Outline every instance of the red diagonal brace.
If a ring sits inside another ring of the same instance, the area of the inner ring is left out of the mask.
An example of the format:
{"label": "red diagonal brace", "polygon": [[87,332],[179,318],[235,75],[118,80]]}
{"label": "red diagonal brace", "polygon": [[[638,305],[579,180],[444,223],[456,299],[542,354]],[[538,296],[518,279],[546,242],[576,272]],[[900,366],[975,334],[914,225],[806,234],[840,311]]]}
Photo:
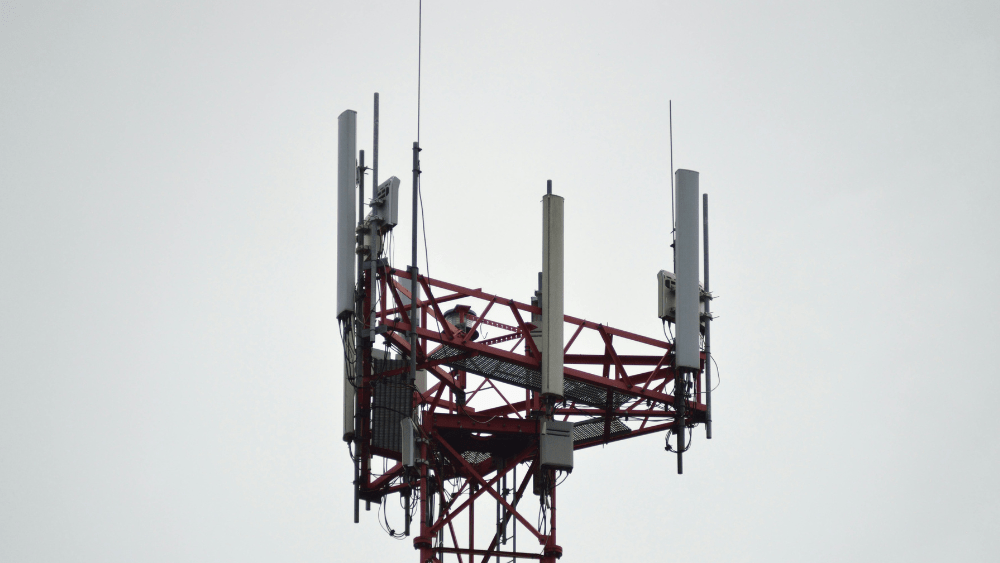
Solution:
{"label": "red diagonal brace", "polygon": [[[522,482],[515,493],[515,507],[522,497],[527,485],[535,471],[538,463],[536,458],[532,463]],[[499,534],[496,533],[486,553],[492,552],[499,542]],[[508,512],[502,525],[502,528],[506,528],[506,525],[509,520],[510,513]],[[488,554],[483,557],[482,563],[487,563],[489,556]]]}
{"label": "red diagonal brace", "polygon": [[454,336],[457,329],[448,322],[439,307],[437,302],[434,298],[429,286],[424,277],[418,277],[418,281],[427,293],[427,301],[431,304],[435,314],[442,324],[442,328],[444,328],[446,336],[450,340],[454,339]]}
{"label": "red diagonal brace", "polygon": [[670,355],[668,350],[663,356],[657,364],[653,371],[650,374],[643,386],[643,390],[647,390],[651,381],[653,381],[660,370],[664,362],[668,359]]}
{"label": "red diagonal brace", "polygon": [[626,384],[630,389],[634,385],[628,380],[628,376],[613,346],[611,337],[608,333],[603,325],[598,325],[598,331],[605,343],[606,348],[606,352],[614,363],[616,369],[617,379],[626,383]]}
{"label": "red diagonal brace", "polygon": [[392,468],[369,485],[369,489],[378,489],[385,483],[389,482],[397,476],[402,473],[402,465],[398,461]]}
{"label": "red diagonal brace", "polygon": [[486,316],[494,304],[496,300],[494,297],[489,303],[481,315],[477,318],[475,323],[471,329],[467,331],[462,340],[462,342],[466,342],[475,334],[477,329],[483,321]]}
{"label": "red diagonal brace", "polygon": [[527,327],[520,314],[513,300],[509,300],[509,305],[517,321],[518,327],[525,339],[525,345],[530,348],[535,358],[540,358],[540,354]]}
{"label": "red diagonal brace", "polygon": [[567,352],[581,332],[585,326],[582,324],[580,324],[569,341],[566,345],[564,349],[564,354]]}
{"label": "red diagonal brace", "polygon": [[[545,543],[547,536],[542,534],[522,516],[500,495],[492,489],[491,485],[478,474],[467,460],[458,453],[448,442],[443,439],[439,433],[434,432],[432,437],[447,450],[454,460],[460,463],[466,470],[479,484],[483,488],[478,493],[487,492],[516,517],[528,531],[535,535],[541,544]],[[493,482],[525,458],[527,453],[522,452],[521,456],[507,467],[499,471]],[[443,519],[434,524],[428,532],[432,535],[452,518],[448,518],[447,521]],[[458,509],[452,516],[462,510]],[[534,447],[525,451],[530,452]]]}

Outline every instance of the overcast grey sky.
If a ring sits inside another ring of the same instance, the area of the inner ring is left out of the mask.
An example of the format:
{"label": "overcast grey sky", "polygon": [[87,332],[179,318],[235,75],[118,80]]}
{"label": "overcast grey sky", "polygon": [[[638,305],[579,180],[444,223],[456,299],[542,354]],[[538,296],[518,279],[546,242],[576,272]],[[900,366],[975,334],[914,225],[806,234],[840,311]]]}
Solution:
{"label": "overcast grey sky", "polygon": [[[699,432],[679,477],[658,435],[583,451],[560,493],[559,538],[567,561],[1000,561],[999,368],[991,358],[1000,335],[1000,227],[1000,3],[987,1],[693,2],[428,2],[424,3],[421,136],[430,275],[520,300],[529,298],[540,263],[541,196],[548,178],[566,199],[566,313],[654,336],[660,333],[653,279],[669,262],[668,100],[674,100],[675,165],[699,171],[711,201],[715,353],[723,380],[715,395],[715,440]],[[398,175],[409,194],[410,146],[416,138],[417,1],[401,2],[0,2],[0,560],[14,562],[414,561],[411,542],[389,539],[369,512],[352,524],[351,462],[340,436],[340,350],[334,313],[336,118],[345,108],[359,111],[359,145],[370,151],[373,92],[381,92],[381,178]],[[410,247],[406,222],[395,243]]]}

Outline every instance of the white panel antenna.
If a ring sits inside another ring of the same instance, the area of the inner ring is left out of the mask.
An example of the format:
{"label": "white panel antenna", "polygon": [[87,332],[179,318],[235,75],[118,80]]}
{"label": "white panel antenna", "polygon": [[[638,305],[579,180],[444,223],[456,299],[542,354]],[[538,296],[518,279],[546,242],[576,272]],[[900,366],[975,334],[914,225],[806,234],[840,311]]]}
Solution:
{"label": "white panel antenna", "polygon": [[676,237],[675,248],[676,280],[676,366],[681,369],[700,371],[700,324],[699,249],[699,172],[681,169],[676,171]]}
{"label": "white panel antenna", "polygon": [[564,198],[551,194],[551,183],[548,194],[543,197],[543,261],[541,297],[542,308],[541,371],[541,392],[543,396],[562,399],[564,390],[563,363],[564,357],[563,350],[564,342],[563,335],[564,313],[563,288],[564,276],[564,216],[563,212]]}
{"label": "white panel antenna", "polygon": [[355,275],[355,229],[357,166],[356,159],[356,111],[346,110],[338,117],[338,144],[337,243],[337,317],[342,319],[353,314],[355,307],[354,297],[356,280]]}

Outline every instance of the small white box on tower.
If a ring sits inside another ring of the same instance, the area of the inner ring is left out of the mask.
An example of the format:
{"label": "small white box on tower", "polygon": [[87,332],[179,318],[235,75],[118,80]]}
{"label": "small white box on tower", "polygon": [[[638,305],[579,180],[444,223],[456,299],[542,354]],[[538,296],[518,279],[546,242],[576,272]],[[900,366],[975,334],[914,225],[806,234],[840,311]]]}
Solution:
{"label": "small white box on tower", "polygon": [[657,273],[658,317],[666,321],[674,322],[676,315],[676,276],[670,271],[662,270]]}
{"label": "small white box on tower", "polygon": [[400,181],[397,177],[393,176],[388,179],[377,187],[374,192],[371,204],[375,217],[382,222],[382,231],[389,230],[398,224],[398,197]]}
{"label": "small white box on tower", "polygon": [[[657,275],[658,317],[665,321],[671,322],[675,322],[676,314],[676,276],[671,272],[664,270],[660,270]],[[704,289],[703,284],[699,284],[700,299],[701,333],[705,333],[706,300],[711,297]]]}

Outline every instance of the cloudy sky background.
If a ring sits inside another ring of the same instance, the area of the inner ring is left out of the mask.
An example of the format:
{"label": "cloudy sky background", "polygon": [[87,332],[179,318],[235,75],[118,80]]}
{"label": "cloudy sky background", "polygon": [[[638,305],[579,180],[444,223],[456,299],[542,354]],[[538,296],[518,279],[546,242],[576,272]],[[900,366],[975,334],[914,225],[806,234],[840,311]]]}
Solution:
{"label": "cloudy sky background", "polygon": [[[424,2],[421,140],[430,275],[520,300],[529,298],[540,263],[541,196],[548,178],[566,199],[566,313],[657,336],[655,272],[670,265],[668,100],[674,100],[674,164],[701,172],[701,188],[710,194],[714,307],[713,346],[723,379],[715,395],[715,438],[708,443],[700,429],[679,477],[658,435],[583,451],[559,496],[559,538],[567,561],[995,561],[1000,558],[999,371],[991,357],[1000,336],[1000,227],[1000,5],[993,1],[481,3]],[[371,150],[372,93],[381,92],[381,177],[400,176],[406,194],[417,119],[417,2],[3,2],[0,12],[0,560],[17,561],[417,561],[411,543],[386,537],[370,512],[352,524],[351,462],[340,436],[340,347],[334,315],[336,118],[345,108],[359,111],[359,146]],[[399,264],[408,258],[409,224],[396,237]]]}

